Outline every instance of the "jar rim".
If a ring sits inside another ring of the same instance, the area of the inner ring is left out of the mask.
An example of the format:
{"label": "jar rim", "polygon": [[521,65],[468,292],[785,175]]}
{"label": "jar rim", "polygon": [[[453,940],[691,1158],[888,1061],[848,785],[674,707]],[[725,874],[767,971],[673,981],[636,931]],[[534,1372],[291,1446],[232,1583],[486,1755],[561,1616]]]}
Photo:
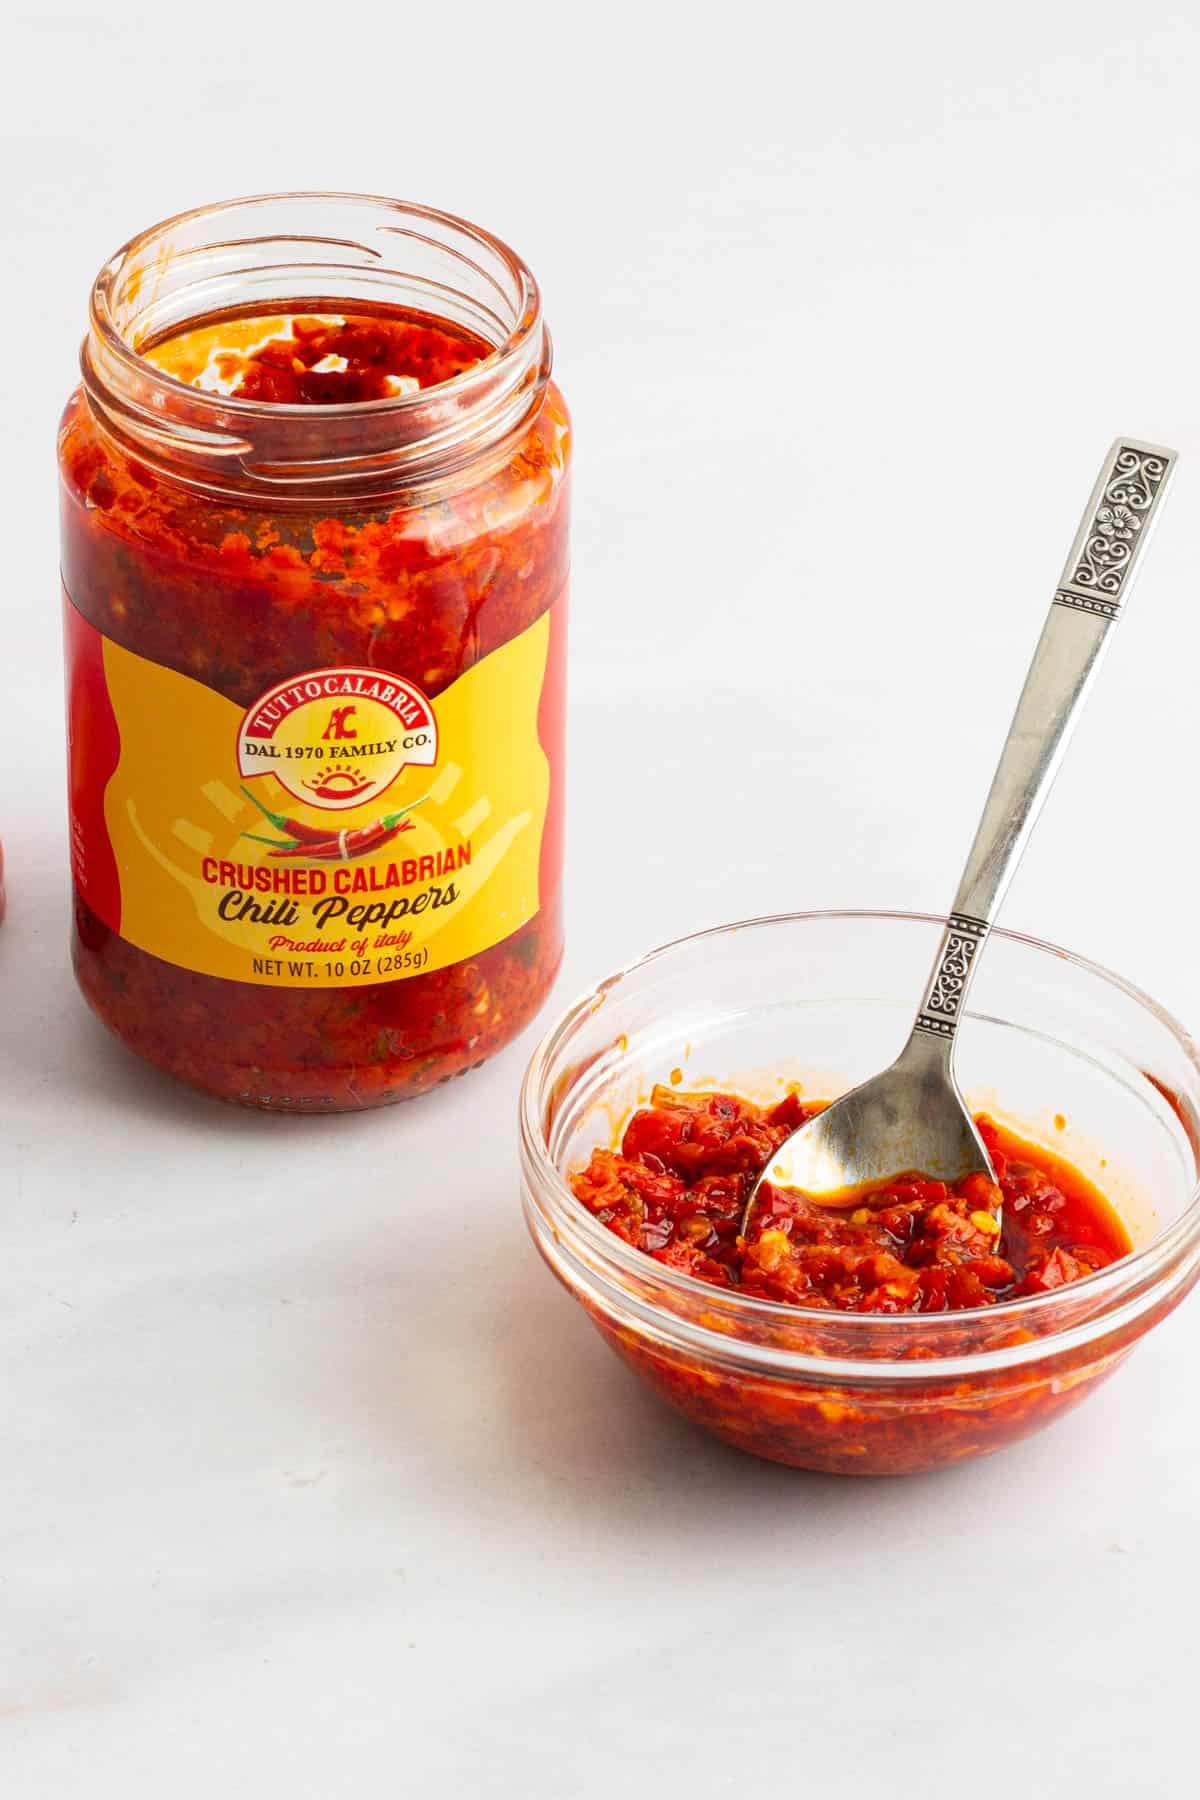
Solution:
{"label": "jar rim", "polygon": [[[538,284],[524,261],[503,239],[458,215],[412,201],[347,191],[297,190],[235,198],[185,210],[137,232],[107,260],[92,283],[88,333],[80,353],[84,389],[101,425],[136,454],[201,487],[336,485],[352,488],[397,480],[431,482],[489,449],[505,445],[527,425],[549,380],[552,356]],[[466,283],[475,284],[469,311],[473,328],[493,345],[489,353],[470,368],[434,386],[373,400],[311,405],[265,401],[196,389],[149,361],[140,345],[226,310],[212,292],[223,280],[299,268],[327,270],[328,291],[272,295],[266,279],[259,294],[263,312],[284,310],[290,301],[341,300],[352,306],[354,285],[424,284],[450,302],[465,304]],[[407,240],[416,255],[453,267],[462,287],[391,266],[386,253],[396,239]],[[165,287],[172,299],[202,289],[207,300],[176,311],[162,331],[146,327]],[[266,259],[248,269],[238,259],[247,255]]]}
{"label": "jar rim", "polygon": [[[921,1333],[930,1330],[930,1315],[837,1312],[775,1302],[715,1287],[652,1259],[601,1225],[576,1197],[550,1154],[543,1125],[546,1103],[560,1094],[553,1060],[577,1025],[595,1010],[613,988],[675,952],[737,933],[780,925],[853,920],[946,925],[940,915],[888,909],[821,909],[757,917],[708,928],[664,943],[599,981],[565,1010],[533,1051],[520,1091],[518,1115],[527,1218],[539,1248],[548,1253],[539,1228],[544,1221],[555,1242],[555,1253],[571,1256],[576,1239],[590,1277],[668,1342],[686,1343],[711,1360],[740,1363],[761,1372],[871,1385],[955,1379],[1013,1367],[1077,1348],[1160,1302],[1163,1287],[1185,1258],[1200,1260],[1200,1145],[1191,1143],[1198,1162],[1188,1201],[1179,1216],[1138,1249],[1065,1288],[984,1307],[936,1314],[939,1331],[964,1331],[984,1321],[1018,1328],[1063,1306],[1063,1298],[1094,1303],[1086,1318],[1059,1331],[1052,1327],[1023,1341],[950,1355],[904,1359]],[[704,1307],[757,1332],[836,1329],[849,1338],[895,1340],[895,1355],[831,1356],[809,1353],[705,1325],[631,1293],[621,1277]],[[1109,984],[1148,1012],[1172,1035],[1200,1081],[1200,1047],[1169,1011],[1133,983],[1095,961],[1028,934],[995,927],[993,936],[1067,962]]]}

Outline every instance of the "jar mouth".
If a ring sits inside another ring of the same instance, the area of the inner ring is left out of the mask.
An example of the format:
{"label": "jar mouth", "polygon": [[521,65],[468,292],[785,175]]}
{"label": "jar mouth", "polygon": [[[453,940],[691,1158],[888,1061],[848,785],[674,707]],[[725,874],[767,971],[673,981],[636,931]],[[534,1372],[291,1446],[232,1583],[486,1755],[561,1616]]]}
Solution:
{"label": "jar mouth", "polygon": [[[301,191],[231,200],[177,214],[136,235],[110,258],[94,281],[81,363],[86,398],[102,427],[130,452],[190,486],[214,492],[334,487],[347,491],[434,484],[490,451],[501,453],[535,413],[551,371],[551,350],[536,282],[523,260],[498,237],[451,213],[383,196]],[[402,305],[464,326],[493,347],[478,364],[435,386],[367,401],[312,406],[260,401],[193,388],[150,362],[142,350],[182,327],[248,305],[267,313],[312,307],[316,302]]]}
{"label": "jar mouth", "polygon": [[[860,1314],[776,1303],[707,1284],[658,1262],[606,1229],[577,1199],[552,1155],[548,1133],[568,1091],[570,1068],[562,1063],[575,1030],[601,1006],[609,993],[672,954],[737,933],[822,921],[862,921],[945,926],[937,915],[875,909],[831,909],[739,921],[675,939],[627,965],[578,998],[534,1049],[519,1099],[520,1146],[527,1221],[543,1255],[572,1288],[577,1283],[602,1310],[607,1299],[650,1333],[717,1362],[730,1362],[768,1374],[870,1385],[953,1380],[1019,1366],[1071,1350],[1144,1315],[1200,1260],[1200,1149],[1193,1121],[1184,1123],[1198,1165],[1187,1204],[1178,1217],[1144,1245],[1109,1266],[1060,1289],[990,1306],[944,1313]],[[996,928],[992,936],[1072,964],[1105,982],[1148,1012],[1171,1034],[1200,1081],[1200,1050],[1182,1024],[1142,990],[1101,965],[1026,934]],[[968,1340],[983,1324],[1026,1340],[947,1354],[913,1356],[923,1333]],[[842,1341],[862,1339],[863,1354],[806,1353],[769,1340],[802,1333],[817,1341],[824,1332]]]}

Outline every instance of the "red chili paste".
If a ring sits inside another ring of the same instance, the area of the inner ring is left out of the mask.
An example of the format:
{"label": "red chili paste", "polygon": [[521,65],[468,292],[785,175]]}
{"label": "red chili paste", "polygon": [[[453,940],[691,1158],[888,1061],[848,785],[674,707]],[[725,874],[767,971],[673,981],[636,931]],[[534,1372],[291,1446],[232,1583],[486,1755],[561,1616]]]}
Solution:
{"label": "red chili paste", "polygon": [[684,1095],[657,1087],[651,1106],[634,1114],[618,1151],[600,1149],[570,1179],[575,1194],[604,1226],[649,1256],[698,1280],[770,1301],[810,1308],[876,1313],[937,1312],[976,1308],[1052,1290],[1091,1274],[1130,1252],[1130,1238],[1115,1213],[1089,1181],[1061,1159],[1026,1143],[984,1115],[977,1122],[995,1168],[997,1185],[976,1174],[950,1187],[914,1173],[859,1198],[850,1212],[816,1206],[797,1194],[772,1189],[755,1207],[749,1241],[739,1231],[752,1185],[786,1136],[822,1109],[792,1093],[774,1106],[761,1107],[730,1093]]}

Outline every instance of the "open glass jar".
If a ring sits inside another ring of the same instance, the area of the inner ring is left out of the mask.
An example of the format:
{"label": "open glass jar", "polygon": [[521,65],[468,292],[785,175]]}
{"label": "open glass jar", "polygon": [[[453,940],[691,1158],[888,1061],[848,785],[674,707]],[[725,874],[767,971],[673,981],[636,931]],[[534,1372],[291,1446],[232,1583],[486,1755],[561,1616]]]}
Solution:
{"label": "open glass jar", "polygon": [[358,195],[296,194],[248,199],[184,214],[135,238],[102,270],[93,290],[81,385],[68,401],[60,434],[76,976],[95,1012],[137,1053],[198,1087],[245,1104],[301,1110],[347,1110],[410,1097],[483,1061],[534,1017],[562,959],[561,888],[569,428],[533,276],[506,245],[466,222],[414,205]]}

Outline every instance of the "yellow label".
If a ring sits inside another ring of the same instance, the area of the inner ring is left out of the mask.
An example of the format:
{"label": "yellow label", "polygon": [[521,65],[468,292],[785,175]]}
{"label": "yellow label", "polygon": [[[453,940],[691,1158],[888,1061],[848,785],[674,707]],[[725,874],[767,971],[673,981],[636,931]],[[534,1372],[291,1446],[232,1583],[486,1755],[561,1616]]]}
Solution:
{"label": "yellow label", "polygon": [[119,756],[103,797],[103,816],[117,867],[120,936],[169,963],[215,976],[290,988],[367,985],[441,968],[471,957],[515,932],[538,911],[540,851],[551,773],[538,733],[538,708],[546,672],[550,625],[548,613],[507,645],[493,652],[432,701],[404,678],[375,669],[332,668],[307,671],[267,691],[245,710],[202,684],[101,639],[103,674],[119,739]]}

